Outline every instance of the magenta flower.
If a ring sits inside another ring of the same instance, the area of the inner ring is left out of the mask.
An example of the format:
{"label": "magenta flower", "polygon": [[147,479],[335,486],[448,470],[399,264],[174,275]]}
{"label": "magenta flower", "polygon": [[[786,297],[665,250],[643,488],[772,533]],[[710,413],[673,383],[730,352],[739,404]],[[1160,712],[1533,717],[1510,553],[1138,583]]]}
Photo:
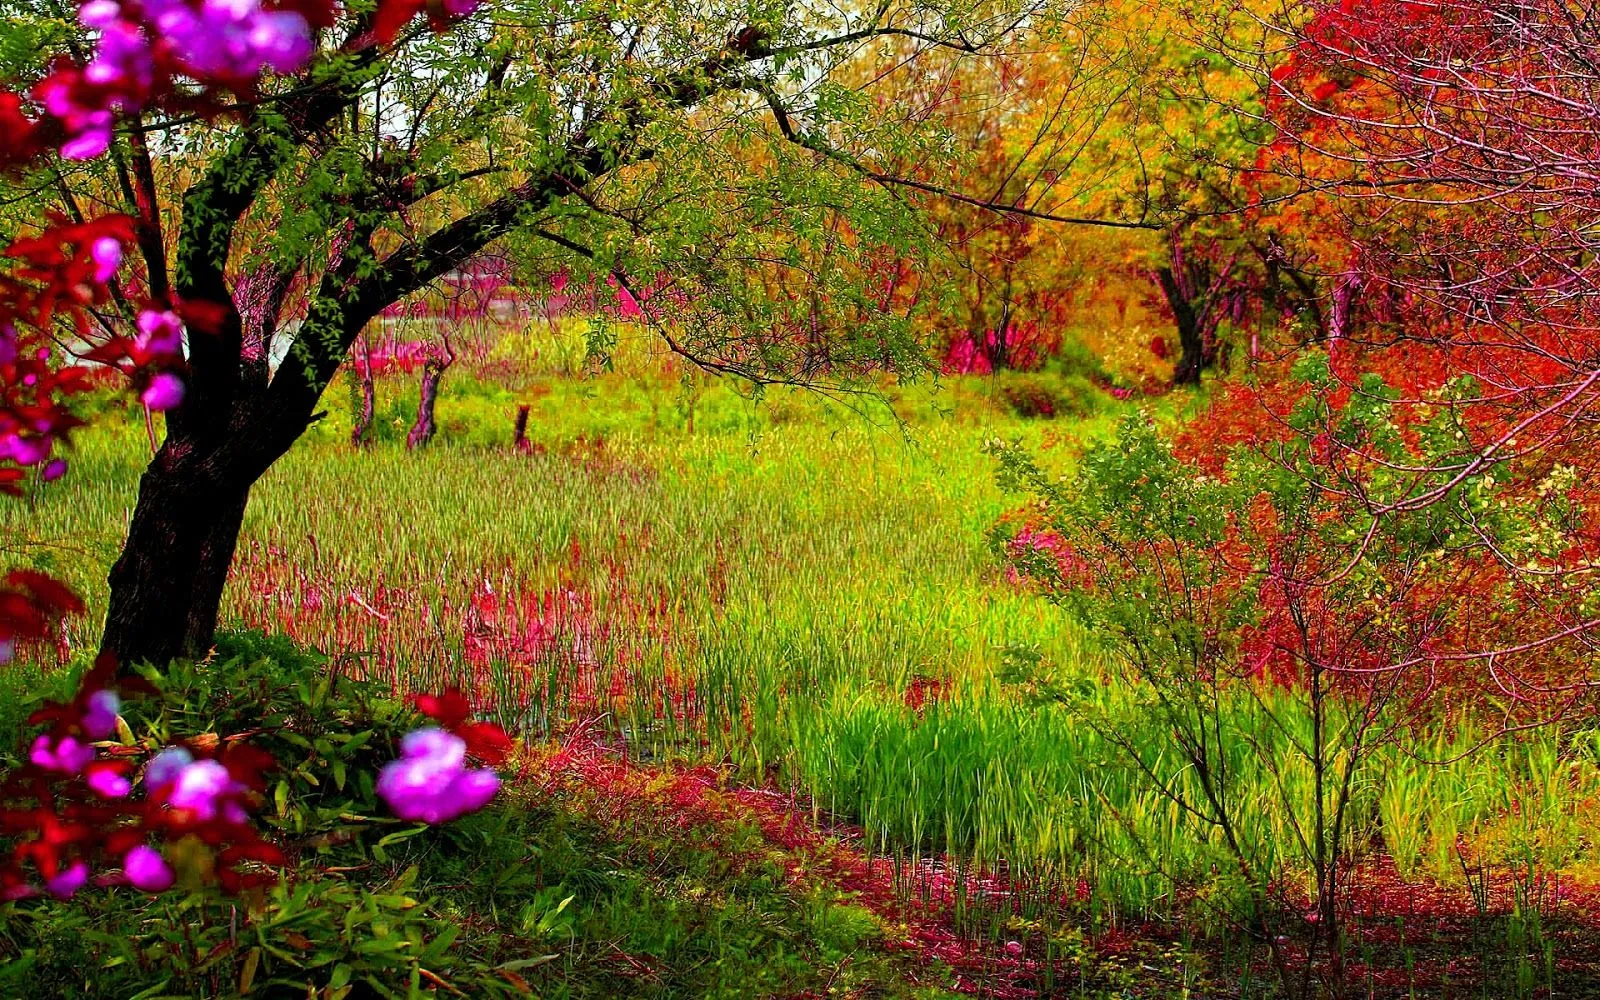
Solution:
{"label": "magenta flower", "polygon": [[91,256],[96,265],[94,277],[97,282],[104,284],[114,277],[122,261],[122,247],[119,241],[110,237],[102,237],[94,241],[91,247]]}
{"label": "magenta flower", "polygon": [[290,11],[261,11],[258,0],[206,0],[197,8],[181,0],[146,0],[144,7],[159,32],[188,66],[201,76],[246,78],[255,76],[269,68],[278,73],[291,73],[301,68],[313,53],[310,25],[301,14]]}
{"label": "magenta flower", "polygon": [[45,81],[37,92],[49,113],[60,121],[68,135],[68,139],[59,149],[65,159],[90,159],[101,155],[109,146],[113,121],[112,112],[104,108],[79,104],[70,83],[65,80],[52,78]]}
{"label": "magenta flower", "polygon": [[174,872],[157,850],[146,845],[138,845],[127,852],[123,864],[124,874],[130,884],[145,892],[161,892],[172,886],[175,880]]}
{"label": "magenta flower", "polygon": [[88,866],[79,860],[45,881],[45,889],[49,894],[59,900],[68,900],[87,882],[89,874]]}
{"label": "magenta flower", "polygon": [[137,319],[138,335],[135,339],[135,344],[138,349],[151,356],[164,355],[177,355],[181,352],[183,326],[179,317],[171,311],[147,309],[140,312]]}
{"label": "magenta flower", "polygon": [[312,43],[309,26],[302,15],[287,10],[256,13],[249,30],[248,40],[255,57],[259,58],[263,66],[281,74],[293,73],[308,61],[312,53]]}
{"label": "magenta flower", "polygon": [[[174,808],[193,812],[201,821],[208,821],[216,817],[222,804],[219,800],[237,789],[237,785],[223,765],[213,760],[200,760],[184,766],[172,782],[165,800]],[[229,810],[229,819],[234,819],[234,810]]]}
{"label": "magenta flower", "polygon": [[61,478],[66,472],[69,464],[63,459],[56,458],[47,463],[40,472],[41,478],[44,482],[52,482]]}
{"label": "magenta flower", "polygon": [[73,775],[80,774],[96,756],[93,747],[72,736],[66,736],[55,742],[48,735],[40,734],[33,743],[30,752],[30,761],[43,769]]}
{"label": "magenta flower", "polygon": [[[153,84],[155,67],[150,44],[138,26],[120,18],[118,10],[108,15],[106,6],[95,2],[80,10],[80,18],[87,26],[96,27],[101,32],[94,59],[84,68],[84,79],[96,85],[120,92],[107,103],[113,107],[131,106],[137,102],[137,96],[148,92]],[[98,23],[90,25],[83,13],[92,7],[88,18]]]}
{"label": "magenta flower", "polygon": [[90,115],[79,129],[74,130],[76,134],[60,146],[60,153],[63,158],[69,160],[87,160],[96,158],[105,153],[109,147],[111,139],[111,116],[109,112]]}
{"label": "magenta flower", "polygon": [[104,29],[118,21],[121,16],[121,6],[114,0],[91,0],[79,8],[79,21],[86,27],[94,29]]}
{"label": "magenta flower", "polygon": [[185,393],[184,383],[178,376],[169,372],[163,372],[156,375],[141,395],[141,399],[145,406],[154,411],[165,411],[177,407],[183,400]]}
{"label": "magenta flower", "polygon": [[48,434],[35,437],[25,437],[13,432],[0,438],[0,460],[9,459],[20,465],[33,465],[41,463],[49,457],[53,447],[53,440]]}
{"label": "magenta flower", "polygon": [[465,766],[466,745],[464,740],[442,729],[428,727],[408,733],[401,741],[401,757],[381,768],[376,790],[400,819],[439,824],[480,809],[492,799],[499,787],[499,778],[492,769],[467,770]]}
{"label": "magenta flower", "polygon": [[181,747],[168,747],[154,756],[147,765],[145,773],[145,780],[148,787],[152,792],[157,791],[173,782],[185,768],[194,762],[194,757],[188,750]]}
{"label": "magenta flower", "polygon": [[126,797],[131,792],[131,785],[127,779],[115,770],[104,768],[90,770],[85,781],[95,793],[103,798],[113,799]]}
{"label": "magenta flower", "polygon": [[108,690],[100,690],[92,693],[85,700],[86,707],[82,720],[82,725],[86,733],[93,739],[100,740],[107,739],[114,732],[120,706],[120,699],[115,692]]}

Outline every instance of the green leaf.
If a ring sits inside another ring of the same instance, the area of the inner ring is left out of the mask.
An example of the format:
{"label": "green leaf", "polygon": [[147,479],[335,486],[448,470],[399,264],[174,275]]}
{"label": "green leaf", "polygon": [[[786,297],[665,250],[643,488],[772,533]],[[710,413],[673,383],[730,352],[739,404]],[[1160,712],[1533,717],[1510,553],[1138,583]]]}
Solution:
{"label": "green leaf", "polygon": [[510,961],[500,964],[495,968],[508,971],[519,971],[540,966],[559,959],[560,954],[549,954],[541,956]]}
{"label": "green leaf", "polygon": [[239,993],[244,994],[250,993],[261,958],[262,952],[261,947],[255,947],[247,954],[241,970],[239,982]]}

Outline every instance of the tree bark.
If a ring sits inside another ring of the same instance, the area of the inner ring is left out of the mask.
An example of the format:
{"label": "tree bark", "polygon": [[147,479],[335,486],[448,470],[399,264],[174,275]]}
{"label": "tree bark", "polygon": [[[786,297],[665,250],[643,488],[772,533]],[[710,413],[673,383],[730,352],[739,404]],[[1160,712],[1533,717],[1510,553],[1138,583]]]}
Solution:
{"label": "tree bark", "polygon": [[527,436],[527,429],[531,408],[528,404],[518,405],[514,425],[513,447],[520,452],[526,452],[531,450],[531,444]]}
{"label": "tree bark", "polygon": [[1173,385],[1199,385],[1205,361],[1205,343],[1197,315],[1190,300],[1184,293],[1172,267],[1166,266],[1157,271],[1158,282],[1174,315],[1180,346],[1180,355],[1174,367]]}
{"label": "tree bark", "polygon": [[417,418],[407,437],[407,449],[417,449],[430,443],[436,433],[435,408],[439,387],[446,365],[438,359],[431,358],[424,363]]}
{"label": "tree bark", "polygon": [[162,665],[177,656],[201,657],[209,648],[251,486],[259,475],[229,470],[214,461],[197,460],[194,442],[170,436],[144,473],[123,552],[109,573],[110,598],[101,650],[115,654],[124,665],[146,662]]}
{"label": "tree bark", "polygon": [[372,355],[370,342],[363,336],[364,358],[352,365],[352,371],[358,381],[360,397],[359,409],[351,431],[351,444],[359,449],[369,443],[369,437],[375,413],[375,382],[372,364]]}

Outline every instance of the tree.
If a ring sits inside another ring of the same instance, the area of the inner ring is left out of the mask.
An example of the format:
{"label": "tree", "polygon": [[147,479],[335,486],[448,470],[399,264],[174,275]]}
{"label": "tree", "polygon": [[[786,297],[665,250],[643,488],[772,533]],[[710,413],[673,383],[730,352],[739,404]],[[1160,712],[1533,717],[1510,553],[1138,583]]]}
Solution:
{"label": "tree", "polygon": [[1179,342],[1179,356],[1174,366],[1173,381],[1174,385],[1196,385],[1200,383],[1202,371],[1217,365],[1222,349],[1217,331],[1225,319],[1242,320],[1250,289],[1237,279],[1238,253],[1223,258],[1215,244],[1199,247],[1187,247],[1177,228],[1170,232],[1170,258],[1154,270],[1154,279],[1174,320]]}
{"label": "tree", "polygon": [[[1080,226],[1064,226],[1050,216],[1074,215],[1098,220],[1097,240],[1158,228],[1142,205],[1122,204],[1100,212],[1076,211],[1105,182],[1106,165],[1084,155],[1122,100],[1127,102],[1138,53],[1103,23],[1114,4],[1082,6],[1054,31],[1039,32],[1027,53],[984,56],[955,53],[901,68],[895,52],[873,67],[884,95],[947,128],[957,147],[953,169],[965,189],[985,193],[981,205],[948,198],[924,198],[926,212],[945,252],[922,284],[938,305],[925,314],[949,370],[983,372],[1037,367],[1057,349],[1089,270],[1069,234]],[[1006,205],[1012,212],[996,213],[991,205]],[[926,168],[907,162],[904,172]]]}
{"label": "tree", "polygon": [[[1251,76],[1210,55],[1188,22],[1185,6],[1151,5],[1143,0],[1110,0],[1077,10],[1058,32],[1044,33],[1028,60],[956,60],[952,69],[913,89],[938,95],[928,106],[948,119],[973,151],[960,165],[969,182],[1018,207],[1120,221],[1122,232],[1054,226],[1021,215],[999,218],[952,201],[931,208],[958,264],[950,276],[958,301],[950,312],[966,322],[967,354],[990,368],[1006,366],[1009,338],[1042,327],[1055,331],[1081,316],[1090,283],[1111,271],[1147,286],[1154,295],[1138,297],[1169,317],[1176,333],[1175,384],[1193,384],[1224,357],[1226,335],[1264,320],[1269,294],[1278,308],[1299,311],[1277,279],[1302,276],[1250,211],[1246,170],[1261,142],[1259,91]],[[1164,337],[1156,351],[1166,357]]]}
{"label": "tree", "polygon": [[[127,728],[121,694],[161,692],[112,655],[102,653],[69,700],[46,702],[30,715],[26,757],[0,780],[0,904],[45,895],[68,901],[92,881],[114,879],[144,893],[162,893],[182,881],[188,890],[235,892],[271,880],[259,868],[285,863],[289,855],[251,822],[267,786],[262,774],[276,767],[273,752],[229,738],[182,738],[158,722],[150,731],[164,749],[150,757],[138,778],[144,795],[133,801],[134,763],[126,754],[102,754],[96,747]],[[68,403],[89,381],[88,361],[131,375],[148,410],[175,411],[186,397],[185,383],[172,370],[181,364],[183,322],[162,300],[130,301],[122,280],[125,247],[139,240],[150,255],[162,250],[151,231],[125,215],[87,219],[75,210],[72,221],[54,217],[4,248],[0,285],[0,493],[22,494],[29,471],[46,483],[68,472],[56,448],[82,423]],[[14,94],[0,90],[0,170],[8,174],[50,163],[52,151],[71,161],[104,156],[112,141],[113,112],[177,104],[215,114],[221,92],[251,93],[265,67],[291,73],[310,57],[312,25],[326,23],[326,8],[264,10],[247,2],[200,7],[151,0],[134,12],[105,0],[83,5],[79,20],[100,35],[91,61],[56,64],[33,91],[44,111],[36,115]],[[497,793],[500,777],[490,768],[465,768],[468,753],[492,765],[503,762],[512,743],[498,725],[470,722],[470,705],[460,691],[414,698],[418,710],[438,722],[400,738],[401,759],[390,762],[367,787],[401,818],[437,824],[480,809]],[[40,639],[52,619],[83,608],[64,586],[40,573],[16,570],[0,581],[0,662],[9,662],[17,640]],[[300,697],[295,709],[322,708],[335,689],[289,685]],[[402,3],[379,10],[376,22],[402,24],[417,12]],[[128,313],[134,330],[121,332],[96,311],[114,306]],[[275,683],[264,675],[257,690],[270,700]],[[297,793],[279,783],[279,807]],[[75,209],[77,199],[61,184],[62,199]],[[152,37],[155,19],[171,39]],[[282,704],[252,706],[272,715]],[[340,808],[341,818],[371,810]],[[205,302],[178,303],[188,312]]]}
{"label": "tree", "polygon": [[[221,119],[135,101],[85,127],[113,152],[90,168],[95,187],[123,201],[135,218],[144,296],[175,309],[187,328],[182,400],[166,416],[165,439],[142,479],[125,548],[113,568],[103,648],[127,660],[156,661],[208,647],[250,487],[318,416],[318,402],[354,341],[372,318],[493,245],[561,251],[573,271],[640,285],[664,281],[686,316],[656,327],[672,347],[707,368],[768,382],[843,377],[915,356],[904,320],[873,320],[872,298],[857,281],[878,257],[915,256],[928,244],[901,192],[913,181],[873,166],[917,144],[937,146],[938,136],[918,123],[879,120],[860,92],[839,83],[841,69],[886,40],[904,44],[917,59],[932,51],[988,52],[1057,13],[1046,0],[1018,4],[880,5],[857,11],[767,5],[727,12],[592,4],[508,3],[439,34],[409,24],[421,4],[384,4],[377,13],[339,12],[316,20],[303,65],[284,60]],[[797,311],[818,301],[861,322],[824,324],[825,349],[795,333]],[[819,238],[842,225],[850,238],[832,243],[835,264],[811,270]],[[249,274],[271,292],[241,310],[240,276]],[[759,296],[777,279],[814,290],[807,296]],[[94,40],[67,31],[59,46],[82,53]],[[448,4],[427,10],[437,22],[470,9]],[[757,175],[746,168],[757,148],[771,167]]]}

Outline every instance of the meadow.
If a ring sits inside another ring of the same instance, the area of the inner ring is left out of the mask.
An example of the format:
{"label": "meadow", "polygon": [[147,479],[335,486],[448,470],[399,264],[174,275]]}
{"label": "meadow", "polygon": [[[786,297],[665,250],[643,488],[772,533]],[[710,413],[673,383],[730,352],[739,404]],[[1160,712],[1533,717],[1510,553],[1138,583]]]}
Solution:
{"label": "meadow", "polygon": [[[1085,717],[1114,718],[1137,739],[1161,742],[1160,721],[1104,665],[1108,652],[996,558],[990,529],[1020,501],[999,489],[986,441],[1015,439],[1064,472],[1086,442],[1111,437],[1119,417],[1136,407],[1069,379],[1054,383],[1066,405],[1053,420],[1018,416],[1001,379],[963,378],[890,391],[848,407],[796,391],[753,401],[718,383],[690,388],[664,377],[549,378],[531,395],[463,376],[440,399],[441,437],[419,453],[397,442],[415,391],[407,379],[381,381],[380,441],[362,450],[347,443],[349,411],[340,404],[254,490],[224,606],[225,625],[281,633],[331,656],[331,669],[413,691],[462,684],[494,718],[547,754],[596,745],[659,773],[706,768],[716,789],[770,793],[831,840],[889,864],[891,894],[905,901],[944,894],[954,934],[1051,963],[1089,942],[1131,932],[1198,950],[1238,993],[1250,994],[1250,958],[1229,957],[1227,934],[1206,932],[1239,916],[1219,838],[1163,797]],[[1580,996],[1559,970],[1596,863],[1591,832],[1600,818],[1600,729],[1550,726],[1463,754],[1489,731],[1479,719],[1453,713],[1422,721],[1408,751],[1382,746],[1357,775],[1349,849],[1363,861],[1357,898],[1376,928],[1372,967],[1406,965],[1410,982],[1462,996]],[[22,690],[94,644],[105,583],[148,448],[141,423],[113,417],[75,439],[72,476],[20,507],[0,509],[0,529],[39,567],[61,573],[92,605],[54,648],[33,648],[6,683]],[[1251,806],[1250,851],[1292,885],[1309,875],[1296,867],[1290,804],[1309,795],[1243,745],[1228,748]],[[1475,964],[1462,967],[1438,924],[1465,915],[1482,917]],[[510,413],[531,399],[530,448],[510,447]],[[1284,739],[1260,722],[1259,740]],[[1170,400],[1153,416],[1174,419]]]}

